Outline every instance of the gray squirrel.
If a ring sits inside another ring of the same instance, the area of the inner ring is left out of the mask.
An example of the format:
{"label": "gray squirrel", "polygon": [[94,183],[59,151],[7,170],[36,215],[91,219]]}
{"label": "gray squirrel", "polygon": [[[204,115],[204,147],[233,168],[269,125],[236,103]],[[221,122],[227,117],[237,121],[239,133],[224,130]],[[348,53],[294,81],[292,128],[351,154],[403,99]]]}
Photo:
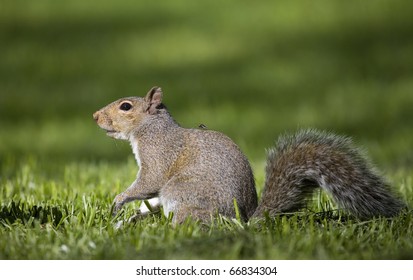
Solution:
{"label": "gray squirrel", "polygon": [[260,202],[258,202],[253,173],[247,158],[230,138],[219,132],[203,129],[189,129],[181,127],[171,116],[162,101],[163,94],[161,88],[153,87],[144,98],[138,97],[122,98],[110,104],[93,114],[93,118],[102,129],[106,130],[108,137],[130,141],[139,169],[136,180],[123,192],[117,195],[114,201],[114,212],[119,211],[124,204],[136,200],[150,200],[153,205],[160,203],[166,216],[173,211],[173,223],[182,223],[188,217],[208,223],[217,214],[232,218],[239,215],[243,222],[255,217],[261,217],[266,213],[271,216],[278,214],[296,211],[303,207],[315,188],[320,187],[329,194],[338,205],[360,219],[368,219],[375,216],[391,217],[399,213],[406,206],[394,194],[383,178],[374,170],[369,162],[353,144],[349,138],[315,130],[301,130],[294,134],[280,137],[275,146],[268,151],[265,184]]}

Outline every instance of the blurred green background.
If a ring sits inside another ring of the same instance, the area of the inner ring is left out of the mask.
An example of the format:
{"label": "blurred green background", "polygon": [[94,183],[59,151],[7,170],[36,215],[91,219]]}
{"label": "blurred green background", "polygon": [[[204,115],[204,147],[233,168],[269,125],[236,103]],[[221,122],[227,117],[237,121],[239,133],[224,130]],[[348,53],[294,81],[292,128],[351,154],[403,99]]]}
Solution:
{"label": "blurred green background", "polygon": [[93,123],[92,113],[113,100],[126,96],[143,95],[155,84],[164,89],[164,101],[177,121],[185,127],[196,127],[201,123],[227,134],[235,140],[253,161],[260,162],[265,159],[265,151],[281,133],[309,127],[331,130],[354,137],[380,165],[390,169],[413,168],[413,2],[396,0],[382,1],[216,1],[130,1],[40,0],[32,1],[0,0],[0,156],[2,167],[33,156],[51,167],[63,162],[123,161],[133,157],[128,144],[110,139]]}

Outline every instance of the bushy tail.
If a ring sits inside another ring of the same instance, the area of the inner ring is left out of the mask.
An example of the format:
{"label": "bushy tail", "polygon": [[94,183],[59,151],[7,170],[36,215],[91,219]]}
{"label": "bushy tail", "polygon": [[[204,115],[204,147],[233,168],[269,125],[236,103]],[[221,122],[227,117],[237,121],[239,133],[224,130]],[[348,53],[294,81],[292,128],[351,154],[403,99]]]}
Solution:
{"label": "bushy tail", "polygon": [[303,130],[293,135],[280,137],[275,148],[270,149],[268,154],[265,185],[260,203],[253,217],[260,217],[267,211],[270,215],[295,211],[305,206],[306,199],[310,196],[316,187],[320,187],[332,196],[338,205],[361,219],[367,219],[373,216],[394,216],[405,206],[399,199],[394,196],[389,186],[379,174],[375,171],[371,165],[358,149],[354,147],[350,139],[332,134],[313,130]]}

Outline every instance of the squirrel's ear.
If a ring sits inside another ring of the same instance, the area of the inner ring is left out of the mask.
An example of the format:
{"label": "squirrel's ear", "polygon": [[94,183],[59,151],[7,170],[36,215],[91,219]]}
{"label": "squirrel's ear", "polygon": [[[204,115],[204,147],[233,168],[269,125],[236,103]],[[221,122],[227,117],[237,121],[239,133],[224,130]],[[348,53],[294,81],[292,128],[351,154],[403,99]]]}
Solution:
{"label": "squirrel's ear", "polygon": [[147,94],[145,98],[145,102],[147,103],[147,106],[145,110],[147,112],[150,114],[154,114],[157,112],[157,108],[162,102],[162,94],[163,96],[162,89],[159,87],[153,87]]}

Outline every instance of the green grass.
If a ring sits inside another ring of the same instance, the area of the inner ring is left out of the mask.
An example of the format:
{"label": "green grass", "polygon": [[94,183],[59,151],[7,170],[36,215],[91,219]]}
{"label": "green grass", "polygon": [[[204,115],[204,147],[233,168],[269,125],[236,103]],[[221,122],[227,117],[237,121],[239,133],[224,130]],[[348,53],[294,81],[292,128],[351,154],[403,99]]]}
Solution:
{"label": "green grass", "polygon": [[[205,226],[190,220],[183,224],[175,227],[162,214],[155,214],[116,230],[115,226],[120,221],[126,221],[132,215],[137,204],[128,205],[118,217],[110,216],[112,199],[133,177],[135,168],[133,161],[123,164],[101,163],[97,164],[83,163],[71,164],[54,170],[54,176],[45,175],[43,166],[33,159],[29,159],[21,166],[14,167],[19,171],[9,179],[2,181],[0,224],[0,259],[214,259],[375,259],[412,258],[413,240],[413,211],[408,211],[393,219],[379,218],[362,222],[350,217],[339,215],[324,195],[316,195],[308,210],[292,215],[243,223],[222,218],[216,220],[213,224]],[[413,199],[412,186],[412,177],[402,174],[396,183],[404,198],[411,204]],[[263,173],[258,171],[258,182],[262,179]]]}
{"label": "green grass", "polygon": [[134,180],[137,169],[128,144],[108,138],[97,128],[91,116],[94,111],[119,97],[144,94],[155,84],[163,87],[166,104],[178,122],[187,127],[196,127],[201,123],[230,135],[251,160],[260,193],[264,178],[265,151],[281,133],[307,127],[330,130],[353,137],[365,149],[409,206],[413,206],[413,109],[413,2],[399,0],[357,1],[217,1],[127,1],[66,1],[40,0],[36,1],[4,0],[0,6],[0,259],[132,259],[136,258],[173,259],[209,258],[228,259],[354,259],[413,258],[412,211],[408,211],[393,219],[376,219],[362,222],[334,211],[335,207],[324,194],[316,194],[307,209],[297,214],[245,224],[221,219],[207,227],[191,221],[173,228],[163,215],[154,215],[118,230],[113,229],[117,222],[129,218],[139,204],[131,203],[117,218],[110,215],[112,200]]}

